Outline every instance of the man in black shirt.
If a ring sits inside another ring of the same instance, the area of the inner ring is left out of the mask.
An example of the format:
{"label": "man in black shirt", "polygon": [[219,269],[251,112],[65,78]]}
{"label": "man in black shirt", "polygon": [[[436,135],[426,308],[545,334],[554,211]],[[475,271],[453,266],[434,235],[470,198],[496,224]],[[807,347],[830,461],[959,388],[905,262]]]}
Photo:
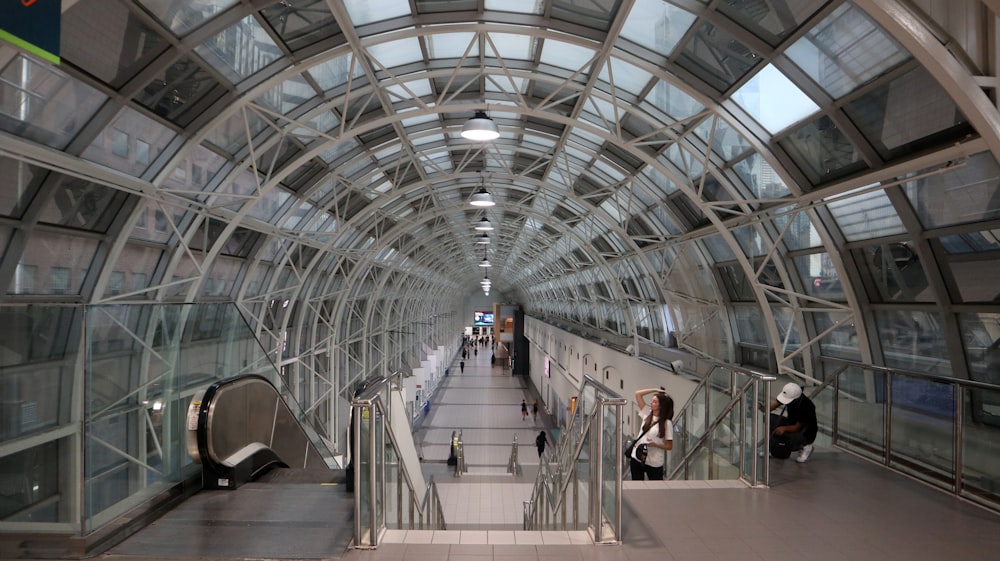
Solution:
{"label": "man in black shirt", "polygon": [[[809,398],[804,395],[801,387],[794,383],[787,383],[770,406],[772,432],[770,441],[771,455],[778,458],[787,458],[792,451],[799,450],[796,462],[805,463],[811,455],[818,428],[815,405]],[[775,412],[780,407],[783,411]]]}

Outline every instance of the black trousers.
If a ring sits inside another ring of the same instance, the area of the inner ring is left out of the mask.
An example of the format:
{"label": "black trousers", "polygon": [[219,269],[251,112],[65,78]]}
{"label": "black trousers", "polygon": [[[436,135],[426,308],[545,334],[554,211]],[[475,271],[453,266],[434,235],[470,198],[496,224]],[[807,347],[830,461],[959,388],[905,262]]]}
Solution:
{"label": "black trousers", "polygon": [[803,431],[790,431],[786,432],[782,435],[778,436],[773,435],[773,432],[775,428],[789,424],[787,417],[771,413],[770,416],[770,428],[772,432],[772,440],[771,449],[775,448],[774,442],[773,438],[780,438],[784,439],[789,451],[796,451],[800,449],[805,445],[811,443],[806,441]]}
{"label": "black trousers", "polygon": [[653,480],[663,480],[664,476],[664,466],[652,467],[638,461],[633,458],[630,458],[630,468],[632,480],[638,481],[646,479]]}

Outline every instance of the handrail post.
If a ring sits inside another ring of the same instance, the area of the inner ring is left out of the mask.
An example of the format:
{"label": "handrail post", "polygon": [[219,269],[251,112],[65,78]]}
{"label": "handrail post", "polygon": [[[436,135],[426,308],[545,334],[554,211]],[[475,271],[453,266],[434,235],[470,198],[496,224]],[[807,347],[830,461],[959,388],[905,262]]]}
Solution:
{"label": "handrail post", "polygon": [[883,421],[884,441],[884,457],[883,461],[884,465],[889,466],[891,462],[891,454],[892,424],[891,420],[892,412],[892,380],[893,376],[891,372],[885,372],[884,376],[885,384],[885,408]]}
{"label": "handrail post", "polygon": [[964,427],[963,423],[964,415],[964,411],[963,388],[958,384],[952,382],[951,386],[954,392],[954,406],[955,412],[954,416],[953,439],[953,462],[954,484],[954,493],[960,497],[964,486],[964,481],[962,467],[964,461],[962,440],[964,439]]}

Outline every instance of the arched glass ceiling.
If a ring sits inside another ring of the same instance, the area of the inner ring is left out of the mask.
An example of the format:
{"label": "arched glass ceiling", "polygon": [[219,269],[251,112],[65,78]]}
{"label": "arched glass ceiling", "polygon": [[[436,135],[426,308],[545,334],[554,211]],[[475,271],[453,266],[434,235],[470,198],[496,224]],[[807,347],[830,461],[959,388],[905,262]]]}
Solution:
{"label": "arched glass ceiling", "polygon": [[[377,369],[391,358],[351,346],[388,329],[398,315],[457,311],[454,295],[479,291],[480,259],[488,255],[495,292],[548,320],[597,330],[614,341],[666,346],[674,331],[682,348],[729,360],[762,363],[773,352],[780,371],[822,378],[818,356],[841,356],[958,376],[975,375],[976,351],[967,341],[999,338],[997,292],[982,282],[984,272],[998,270],[997,111],[975,77],[993,74],[995,43],[951,28],[897,2],[630,0],[289,0],[270,2],[151,0],[65,3],[62,67],[0,45],[1,165],[14,185],[0,194],[0,240],[6,248],[0,270],[6,301],[235,300],[277,339],[283,325],[304,330],[319,316],[340,331],[304,333],[290,354],[326,346],[346,355],[347,370]],[[464,121],[484,109],[499,125],[500,139],[480,144],[459,136]],[[476,245],[472,225],[484,217],[496,226],[487,245]],[[941,2],[927,4],[976,20],[991,12]],[[471,195],[485,185],[498,204],[484,210],[468,205]],[[303,302],[279,314],[272,302]],[[913,349],[913,327],[929,344]]]}

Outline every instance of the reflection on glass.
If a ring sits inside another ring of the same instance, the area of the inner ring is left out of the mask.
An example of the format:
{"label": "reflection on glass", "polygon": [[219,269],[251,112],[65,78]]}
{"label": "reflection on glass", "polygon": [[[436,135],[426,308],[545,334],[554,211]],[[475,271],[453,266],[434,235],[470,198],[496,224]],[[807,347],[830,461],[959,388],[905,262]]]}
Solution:
{"label": "reflection on glass", "polygon": [[952,425],[955,414],[954,386],[948,384],[898,375],[893,377],[892,388],[892,407],[891,414],[892,435],[890,463],[895,466],[921,479],[946,480],[954,477],[953,468],[954,435]]}
{"label": "reflection on glass", "polygon": [[870,295],[873,301],[898,301],[902,302],[925,301],[933,301],[934,297],[918,255],[910,242],[898,242],[873,246],[855,252],[863,257],[861,271],[868,282]]}
{"label": "reflection on glass", "polygon": [[895,209],[883,190],[876,190],[855,195],[849,194],[843,198],[839,198],[829,203],[828,208],[836,221],[841,231],[847,240],[854,241],[870,239],[904,233],[905,229]]}
{"label": "reflection on glass", "polygon": [[[1000,385],[1000,313],[967,313],[959,314],[959,326],[961,331],[965,355],[971,379],[992,384]],[[1000,415],[1000,410],[995,410],[992,414]]]}
{"label": "reflection on glass", "polygon": [[886,365],[911,371],[939,375],[950,375],[952,370],[939,313],[916,310],[876,310],[874,313]]}
{"label": "reflection on glass", "polygon": [[[1000,218],[1000,167],[990,153],[984,152],[970,157],[963,162],[948,162],[934,168],[915,172],[916,176],[923,176],[903,183],[902,188],[918,215],[923,226],[927,228],[934,228],[957,224],[963,224]],[[995,234],[989,234],[994,244],[996,238]]]}
{"label": "reflection on glass", "polygon": [[785,138],[779,140],[780,146],[786,150],[795,163],[814,186],[825,183],[864,169],[868,166],[861,157],[860,152],[834,122],[827,115],[822,117],[793,131]]}
{"label": "reflection on glass", "polygon": [[621,36],[665,56],[670,55],[680,40],[696,19],[694,15],[662,0],[638,0],[634,4],[622,29]]}
{"label": "reflection on glass", "polygon": [[813,78],[832,98],[837,99],[911,58],[906,51],[859,8],[845,2],[788,49],[787,54],[799,67]]}

